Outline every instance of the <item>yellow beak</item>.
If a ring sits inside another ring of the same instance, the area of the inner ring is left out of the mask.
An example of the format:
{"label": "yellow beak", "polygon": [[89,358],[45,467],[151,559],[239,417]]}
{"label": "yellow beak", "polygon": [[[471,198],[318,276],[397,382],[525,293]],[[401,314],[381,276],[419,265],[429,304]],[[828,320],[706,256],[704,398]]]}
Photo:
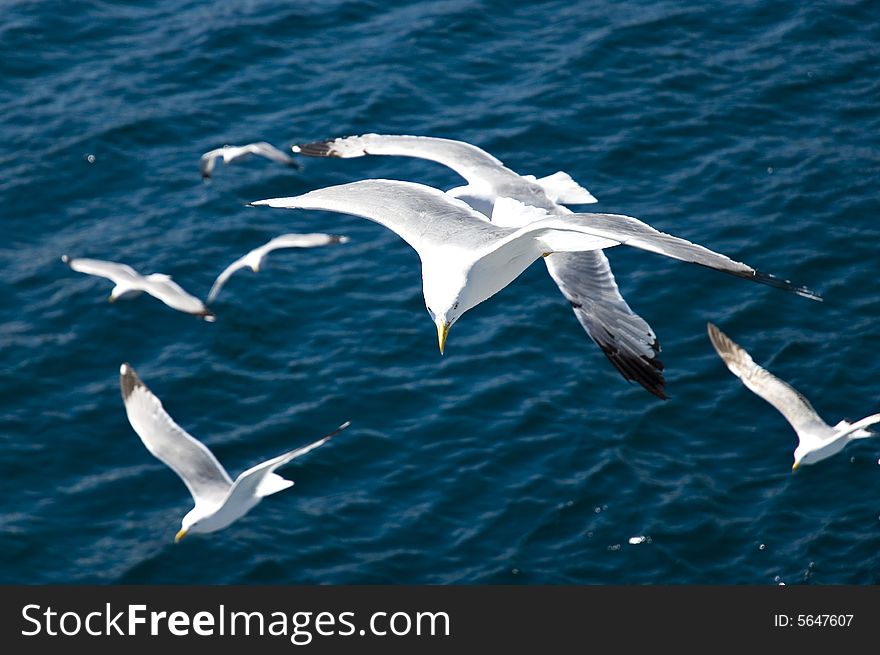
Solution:
{"label": "yellow beak", "polygon": [[449,325],[441,321],[437,321],[436,323],[438,338],[439,348],[441,355],[444,353],[445,344],[447,337],[449,329]]}
{"label": "yellow beak", "polygon": [[177,543],[186,536],[188,530],[184,529],[180,529],[176,534],[174,539],[175,543]]}
{"label": "yellow beak", "polygon": [[800,462],[796,460],[792,466],[792,471],[794,471],[798,469],[800,465]]}

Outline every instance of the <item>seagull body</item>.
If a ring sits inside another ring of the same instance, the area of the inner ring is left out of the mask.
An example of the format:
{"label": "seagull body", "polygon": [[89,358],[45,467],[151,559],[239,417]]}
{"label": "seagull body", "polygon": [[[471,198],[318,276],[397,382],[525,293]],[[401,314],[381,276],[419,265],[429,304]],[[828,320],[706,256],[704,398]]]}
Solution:
{"label": "seagull body", "polygon": [[183,518],[174,541],[180,541],[187,533],[207,533],[223,529],[247,513],[265,497],[288,488],[294,484],[274,472],[279,467],[327,442],[331,437],[348,426],[348,421],[325,437],[313,443],[261,463],[243,472],[233,481],[209,449],[178,426],[165,410],[161,402],[143,383],[129,364],[125,363],[120,367],[120,387],[129,422],[148,450],[177,474],[188,488],[196,504]]}
{"label": "seagull body", "polygon": [[[518,174],[489,153],[471,144],[455,140],[420,136],[367,134],[292,146],[293,151],[307,156],[349,158],[370,155],[395,155],[425,159],[447,166],[466,180],[468,185],[452,188],[446,193],[464,201],[496,224],[507,227],[522,227],[528,214],[493,211],[496,200],[502,196],[545,211],[533,215],[532,220],[539,220],[549,214],[561,215],[573,213],[562,204],[589,204],[597,202],[595,197],[563,171],[542,178]],[[660,345],[655,334],[646,321],[632,310],[621,295],[607,258],[601,249],[574,253],[556,253],[543,259],[548,271],[569,304],[582,327],[626,380],[637,382],[653,394],[665,400],[663,366],[659,358]]]}
{"label": "seagull body", "polygon": [[793,388],[754,362],[748,353],[710,322],[707,327],[711,342],[730,371],[740,379],[744,385],[779,411],[791,425],[797,434],[799,442],[794,452],[794,463],[791,469],[795,470],[802,464],[813,464],[840,452],[849,441],[877,435],[864,429],[880,421],[880,414],[876,414],[852,423],[844,420],[833,426],[826,423],[803,396]]}
{"label": "seagull body", "polygon": [[226,145],[220,148],[214,149],[203,154],[200,159],[200,172],[203,179],[210,178],[218,159],[222,159],[225,165],[252,155],[258,155],[288,166],[300,168],[296,160],[277,148],[266,142],[259,142],[240,146]]}
{"label": "seagull body", "polygon": [[61,259],[75,271],[108,279],[115,283],[108,300],[114,302],[119,299],[133,296],[145,292],[161,301],[173,309],[194,315],[210,322],[215,320],[214,315],[201,301],[184,290],[167,275],[158,273],[142,275],[126,264],[85,258],[72,258],[64,254]]}
{"label": "seagull body", "polygon": [[307,234],[296,234],[292,233],[278,236],[266,243],[252,250],[228,266],[216,279],[208,295],[207,302],[211,303],[232,274],[243,268],[248,267],[255,273],[259,272],[263,260],[268,253],[274,250],[284,248],[305,248],[316,247],[339,243],[347,243],[349,237],[317,233]]}
{"label": "seagull body", "polygon": [[377,179],[362,181],[319,189],[299,196],[262,200],[250,204],[275,207],[325,210],[355,215],[374,221],[394,231],[419,254],[422,265],[423,293],[428,311],[436,325],[441,353],[450,327],[464,313],[503,289],[537,259],[549,253],[591,251],[624,244],[716,269],[730,274],[786,289],[816,299],[813,293],[695,244],[658,231],[634,217],[609,214],[580,214],[550,215],[531,221],[537,209],[507,198],[498,199],[494,212],[510,212],[509,220],[515,220],[517,212],[528,214],[529,219],[523,227],[513,228],[491,223],[467,204],[431,187],[410,182]]}

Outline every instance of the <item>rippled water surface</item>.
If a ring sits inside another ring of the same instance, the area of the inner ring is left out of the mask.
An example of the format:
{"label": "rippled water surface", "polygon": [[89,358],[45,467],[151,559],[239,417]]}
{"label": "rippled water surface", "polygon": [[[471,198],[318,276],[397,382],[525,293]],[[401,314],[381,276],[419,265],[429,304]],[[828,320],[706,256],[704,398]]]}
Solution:
{"label": "rippled water surface", "polygon": [[[728,373],[706,338],[706,321],[715,322],[769,368],[801,390],[831,423],[880,411],[878,265],[880,158],[880,9],[875,2],[745,2],[683,6],[675,2],[242,2],[167,0],[146,4],[94,2],[6,2],[0,27],[0,271],[0,581],[131,583],[880,583],[880,440],[862,440],[822,463],[790,473],[795,437],[787,422]],[[600,199],[597,210],[624,213],[815,289],[826,298],[820,303],[645,252],[620,248],[608,251],[621,290],[660,337],[670,399],[664,403],[622,379],[588,339],[540,263],[455,324],[442,358],[422,299],[418,257],[403,241],[378,225],[346,215],[247,208],[250,201],[371,177],[408,179],[446,188],[462,183],[453,172],[430,162],[390,157],[302,161],[300,172],[259,159],[219,167],[208,184],[198,174],[198,155],[220,145],[266,140],[286,149],[293,143],[362,132],[426,134],[473,141],[524,175],[567,171]],[[281,471],[297,483],[221,533],[171,542],[191,499],[175,475],[147,453],[127,421],[118,388],[118,367],[130,361],[180,424],[209,445],[232,474],[353,420],[350,430]],[[209,325],[144,297],[109,305],[109,282],[69,271],[61,254],[125,261],[143,272],[164,272],[202,298],[223,266],[275,235],[296,231],[348,234],[347,245],[273,253],[262,272],[234,275],[215,303],[217,322]]]}

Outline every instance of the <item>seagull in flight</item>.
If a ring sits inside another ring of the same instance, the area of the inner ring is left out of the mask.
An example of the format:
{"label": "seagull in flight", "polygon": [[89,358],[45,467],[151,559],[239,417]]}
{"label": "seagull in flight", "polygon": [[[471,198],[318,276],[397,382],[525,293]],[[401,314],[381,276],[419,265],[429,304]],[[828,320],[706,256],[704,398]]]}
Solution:
{"label": "seagull in flight", "polygon": [[551,215],[535,220],[534,213],[542,211],[509,198],[498,198],[493,211],[511,213],[503,220],[515,223],[518,215],[526,214],[522,227],[506,227],[486,220],[484,216],[465,203],[429,186],[404,181],[372,179],[318,189],[299,196],[259,200],[250,205],[334,211],[362,217],[380,224],[396,233],[419,254],[422,265],[423,293],[427,309],[436,326],[440,350],[442,355],[449,329],[464,313],[500,291],[517,277],[535,260],[552,253],[591,251],[624,244],[712,268],[740,277],[790,291],[809,298],[820,299],[813,292],[687,241],[658,231],[636,218],[611,214],[577,214]]}
{"label": "seagull in flight", "polygon": [[194,499],[194,507],[183,517],[180,529],[174,538],[177,543],[189,533],[208,533],[223,529],[246,514],[265,497],[291,487],[294,483],[275,473],[276,469],[322,445],[336,434],[349,426],[350,422],[346,422],[318,441],[258,464],[243,472],[233,481],[209,449],[178,426],[165,410],[161,402],[140,379],[128,362],[120,366],[120,385],[127,416],[132,427],[152,454],[175,472],[185,484]]}
{"label": "seagull in flight", "polygon": [[842,420],[834,426],[827,424],[817,413],[805,397],[789,385],[755,363],[750,355],[713,324],[707,323],[707,329],[710,340],[729,370],[740,379],[745,386],[776,408],[793,427],[798,437],[798,445],[794,451],[793,471],[803,464],[813,464],[840,452],[851,440],[877,436],[865,428],[880,422],[880,414],[875,414],[852,423]]}
{"label": "seagull in flight", "polygon": [[232,274],[243,268],[248,267],[255,273],[259,272],[263,260],[268,253],[274,250],[284,248],[306,248],[324,246],[332,244],[341,244],[349,241],[349,237],[317,233],[307,234],[290,233],[273,238],[268,242],[252,250],[228,266],[216,279],[208,295],[207,302],[212,303],[223,286]]}
{"label": "seagull in flight", "polygon": [[145,292],[174,309],[192,314],[209,322],[215,321],[215,316],[201,301],[184,290],[167,275],[157,273],[142,275],[126,264],[86,258],[74,258],[64,255],[60,259],[75,271],[108,279],[115,284],[108,299],[111,303],[121,298],[128,298]]}
{"label": "seagull in flight", "polygon": [[[492,213],[496,198],[508,197],[555,215],[571,214],[565,204],[589,204],[598,202],[595,197],[563,171],[541,178],[516,173],[491,154],[467,142],[423,136],[366,134],[291,146],[293,152],[308,156],[348,158],[370,155],[398,155],[430,160],[452,169],[467,181],[466,185],[450,189],[447,193],[466,202],[475,209],[490,218],[491,222],[506,227],[520,227],[524,216],[507,212]],[[558,252],[543,259],[548,272],[571,307],[582,327],[626,380],[635,381],[657,397],[666,400],[663,364],[659,357],[660,345],[656,335],[646,321],[632,310],[621,295],[607,258],[601,250],[579,252]],[[543,218],[544,212],[537,212],[534,221]]]}
{"label": "seagull in flight", "polygon": [[203,179],[210,178],[218,159],[222,159],[225,165],[252,155],[258,155],[279,163],[298,169],[301,167],[295,159],[267,142],[257,142],[241,146],[226,145],[220,148],[211,150],[203,154],[200,159],[200,172]]}

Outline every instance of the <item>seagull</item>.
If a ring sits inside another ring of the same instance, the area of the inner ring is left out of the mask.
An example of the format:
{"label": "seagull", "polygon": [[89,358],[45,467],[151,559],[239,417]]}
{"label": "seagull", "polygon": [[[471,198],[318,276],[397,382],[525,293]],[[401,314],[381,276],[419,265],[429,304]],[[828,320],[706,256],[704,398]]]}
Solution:
{"label": "seagull", "polygon": [[138,295],[142,292],[146,292],[174,309],[192,314],[209,322],[215,321],[215,316],[201,301],[184,290],[167,275],[156,273],[143,276],[128,265],[114,262],[83,258],[72,258],[67,255],[62,255],[61,260],[76,271],[109,279],[115,283],[108,300],[112,303],[121,298]]}
{"label": "seagull", "polygon": [[120,366],[120,386],[127,415],[130,423],[150,453],[169,467],[181,478],[194,499],[194,507],[182,518],[181,527],[174,538],[177,543],[189,533],[208,533],[223,529],[246,514],[265,497],[291,487],[294,483],[273,472],[278,468],[324,444],[332,437],[349,426],[350,422],[345,422],[332,432],[314,443],[260,463],[243,472],[233,481],[220,463],[206,446],[179,427],[167,413],[161,402],[140,379],[128,362]]}
{"label": "seagull", "polygon": [[249,267],[255,273],[259,272],[264,257],[270,252],[276,249],[287,248],[306,248],[345,243],[349,241],[349,237],[317,233],[307,234],[299,234],[291,233],[276,237],[263,245],[252,250],[231,264],[218,276],[209,293],[207,301],[210,305],[230,276],[242,268]]}
{"label": "seagull", "polygon": [[[308,156],[349,158],[367,155],[397,155],[426,159],[449,167],[467,181],[467,185],[450,189],[447,193],[462,200],[497,224],[509,227],[521,227],[503,222],[510,214],[492,214],[497,197],[508,197],[557,215],[572,213],[564,204],[589,204],[598,202],[595,197],[563,171],[541,178],[516,173],[491,154],[467,142],[423,136],[366,134],[291,146],[293,152]],[[646,321],[632,310],[621,295],[607,258],[601,250],[572,253],[557,253],[543,259],[548,271],[569,304],[582,327],[627,381],[635,381],[657,397],[665,400],[663,365],[659,358],[660,345],[656,335]]]}
{"label": "seagull", "polygon": [[556,252],[576,252],[602,249],[624,244],[723,271],[733,275],[788,290],[813,299],[820,299],[814,293],[688,241],[660,232],[634,217],[609,214],[579,214],[551,215],[535,220],[534,213],[542,211],[509,198],[498,198],[492,211],[511,213],[504,220],[514,222],[519,214],[526,214],[523,227],[513,228],[491,223],[467,204],[429,186],[396,180],[369,179],[315,190],[299,196],[268,199],[249,203],[253,206],[326,210],[354,215],[379,223],[397,234],[419,254],[422,265],[423,294],[428,312],[436,325],[439,347],[442,355],[449,329],[464,313],[500,291],[522,273],[536,258]]}
{"label": "seagull", "polygon": [[864,428],[880,422],[880,414],[875,414],[852,423],[843,420],[832,427],[821,419],[809,402],[796,390],[754,362],[749,354],[713,324],[707,323],[707,330],[711,342],[730,371],[739,378],[745,386],[776,408],[796,431],[799,443],[794,452],[793,472],[803,464],[813,464],[840,452],[850,440],[877,436]]}
{"label": "seagull", "polygon": [[534,176],[517,174],[489,153],[467,142],[435,137],[396,135],[365,134],[338,138],[304,144],[293,145],[291,149],[295,153],[313,157],[353,158],[368,155],[398,155],[430,160],[450,168],[466,180],[469,184],[451,189],[447,193],[466,202],[485,215],[491,215],[495,199],[500,196],[514,198],[524,203],[553,210],[555,203],[576,204],[590,204],[598,202],[592,194],[573,180],[570,175],[561,171],[539,179]]}
{"label": "seagull", "polygon": [[258,142],[240,146],[226,145],[220,148],[211,150],[203,154],[200,159],[200,171],[203,179],[210,178],[215,166],[217,159],[222,158],[224,163],[228,164],[251,155],[259,155],[279,163],[299,169],[300,167],[296,160],[267,142]]}

